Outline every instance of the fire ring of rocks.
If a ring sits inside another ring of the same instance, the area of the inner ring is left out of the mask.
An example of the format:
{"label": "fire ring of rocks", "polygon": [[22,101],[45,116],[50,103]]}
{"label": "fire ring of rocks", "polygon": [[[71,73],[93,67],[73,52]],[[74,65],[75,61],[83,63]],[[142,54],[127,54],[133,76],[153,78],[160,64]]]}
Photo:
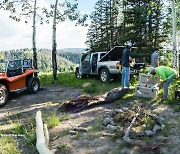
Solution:
{"label": "fire ring of rocks", "polygon": [[143,108],[137,107],[133,107],[131,108],[127,108],[117,109],[106,113],[103,121],[103,125],[106,126],[108,131],[112,133],[119,131],[124,135],[123,139],[127,142],[131,144],[141,146],[141,147],[153,150],[156,149],[166,141],[166,139],[163,140],[161,144],[157,145],[151,145],[141,140],[136,139],[136,138],[145,137],[151,137],[156,135],[158,131],[163,129],[164,127],[163,123],[164,119],[161,117],[159,117],[155,114],[150,113],[150,110],[147,110]]}

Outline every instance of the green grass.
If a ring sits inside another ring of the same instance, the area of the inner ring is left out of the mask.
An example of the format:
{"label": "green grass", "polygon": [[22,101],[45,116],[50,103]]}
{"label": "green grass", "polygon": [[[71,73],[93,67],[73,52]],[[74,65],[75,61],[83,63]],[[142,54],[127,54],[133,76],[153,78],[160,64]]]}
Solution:
{"label": "green grass", "polygon": [[20,154],[20,152],[17,147],[17,142],[11,137],[1,137],[0,140],[0,153],[5,154]]}
{"label": "green grass", "polygon": [[149,127],[147,128],[151,130],[154,126],[156,123],[150,116],[146,115],[142,118],[142,119],[144,123]]}
{"label": "green grass", "polygon": [[169,135],[171,126],[170,125],[167,121],[166,119],[164,122],[164,128],[162,129],[162,133],[165,137],[169,137],[167,136]]}
{"label": "green grass", "polygon": [[105,127],[103,124],[102,119],[98,118],[96,118],[90,128],[89,131],[94,132],[102,131],[106,128]]}
{"label": "green grass", "polygon": [[[93,77],[85,78],[81,79],[77,79],[72,71],[72,73],[64,72],[66,73],[58,73],[58,82],[57,80],[56,84],[60,84],[66,86],[75,88],[79,88],[83,90],[85,93],[89,93],[96,94],[104,93],[114,88],[119,87],[120,87],[120,83],[119,81],[115,81],[110,83],[102,83],[99,78]],[[39,76],[40,80],[40,82],[42,85],[46,85],[54,83],[53,82],[53,75],[51,74],[42,74],[42,72]],[[92,85],[91,87],[83,88],[82,85],[86,83],[91,83]]]}
{"label": "green grass", "polygon": [[60,119],[56,114],[54,111],[47,119],[47,125],[49,129],[50,127],[50,129],[55,127],[59,125],[60,123]]}
{"label": "green grass", "polygon": [[59,144],[57,148],[59,153],[64,154],[69,154],[71,152],[71,148],[68,144],[64,143],[60,144]]}

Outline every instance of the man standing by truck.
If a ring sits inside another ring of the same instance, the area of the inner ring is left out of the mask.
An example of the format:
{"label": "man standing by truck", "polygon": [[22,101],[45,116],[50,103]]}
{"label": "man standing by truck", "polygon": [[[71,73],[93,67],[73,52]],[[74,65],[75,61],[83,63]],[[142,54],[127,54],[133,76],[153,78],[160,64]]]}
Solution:
{"label": "man standing by truck", "polygon": [[159,59],[159,54],[158,53],[159,49],[158,48],[154,48],[154,51],[152,55],[151,56],[151,66],[155,68],[159,66],[159,61],[158,63]]}
{"label": "man standing by truck", "polygon": [[130,84],[129,85],[130,73],[130,61],[132,61],[131,55],[131,51],[130,51],[132,47],[132,43],[130,42],[128,42],[125,49],[123,50],[122,55],[122,78],[121,83],[122,81],[121,85],[122,83],[122,88],[129,88]]}

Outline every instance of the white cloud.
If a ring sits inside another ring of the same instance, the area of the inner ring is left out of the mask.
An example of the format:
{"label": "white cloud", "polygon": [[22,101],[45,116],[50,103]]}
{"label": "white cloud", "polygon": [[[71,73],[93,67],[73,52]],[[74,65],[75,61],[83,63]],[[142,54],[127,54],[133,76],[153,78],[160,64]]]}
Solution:
{"label": "white cloud", "polygon": [[[0,29],[0,51],[3,50],[15,49],[24,48],[32,48],[32,23],[25,24],[23,20],[20,22],[13,21],[13,20],[9,18],[9,15],[7,11],[4,11],[0,10],[0,22],[1,20]],[[86,36],[88,27],[76,26],[75,27],[75,22],[65,21],[67,22],[62,22],[57,25],[57,48],[86,48],[86,46],[84,43],[86,40]],[[47,48],[51,49],[52,47],[52,24],[45,24],[41,25],[37,22],[37,29],[36,27],[37,33],[36,38],[37,48]],[[78,0],[79,5],[77,6],[79,7],[81,12],[89,14],[93,8],[96,0],[88,0],[86,1],[82,0]],[[40,0],[38,4],[40,5],[38,6],[48,6],[51,1],[52,4],[52,0]]]}
{"label": "white cloud", "polygon": [[[86,46],[84,43],[86,40],[87,27],[77,26],[75,26],[75,22],[65,21],[67,22],[62,22],[58,24],[56,30],[57,48],[85,48]],[[52,44],[52,24],[47,25],[47,24],[43,25],[39,25],[37,29],[37,45],[38,43],[41,48],[51,48]]]}
{"label": "white cloud", "polygon": [[[7,13],[4,13],[3,16],[0,16],[1,23],[0,28],[1,29],[0,34],[0,50],[5,50],[23,48],[31,48],[32,46],[32,28],[31,23],[26,24],[22,21],[23,22],[17,22],[10,19]],[[75,22],[65,21],[67,22],[62,22],[57,25],[57,48],[77,48],[75,47],[81,48],[85,48],[86,46],[84,43],[86,40],[87,27],[77,26],[75,26]],[[51,48],[52,44],[52,24],[47,24],[41,25],[37,24],[37,29],[36,27],[37,33],[36,38],[37,44],[37,48]],[[1,10],[0,13],[1,15]]]}

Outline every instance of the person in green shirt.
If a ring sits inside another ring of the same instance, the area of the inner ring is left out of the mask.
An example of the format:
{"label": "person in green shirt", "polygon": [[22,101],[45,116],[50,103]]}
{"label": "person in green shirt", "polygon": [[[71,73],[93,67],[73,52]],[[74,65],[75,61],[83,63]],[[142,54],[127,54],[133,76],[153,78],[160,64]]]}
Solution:
{"label": "person in green shirt", "polygon": [[[165,66],[160,66],[155,68],[151,66],[151,67],[148,68],[148,73],[153,75],[154,76],[156,75],[160,77],[162,80],[158,85],[159,88],[162,84],[163,86],[164,91],[163,98],[161,99],[166,100],[168,97],[168,89],[169,85],[173,80],[176,76],[177,74],[176,70],[173,69]],[[152,78],[150,79],[146,82],[146,85],[151,82]]]}

